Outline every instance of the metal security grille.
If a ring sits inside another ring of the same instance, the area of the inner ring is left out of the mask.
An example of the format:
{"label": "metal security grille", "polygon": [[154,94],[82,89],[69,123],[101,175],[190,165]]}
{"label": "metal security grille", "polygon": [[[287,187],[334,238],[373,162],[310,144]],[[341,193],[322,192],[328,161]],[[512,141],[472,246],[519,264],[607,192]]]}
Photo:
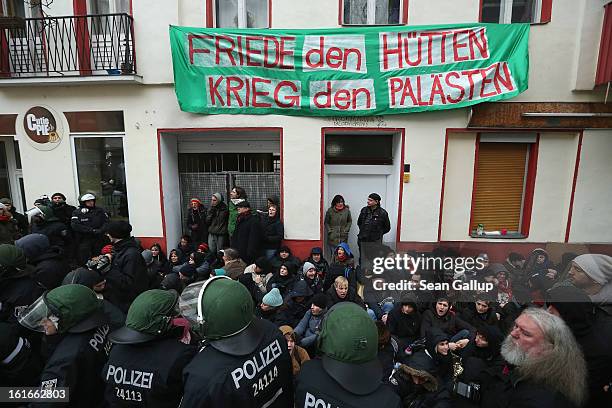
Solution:
{"label": "metal security grille", "polygon": [[239,186],[245,189],[248,195],[248,199],[253,209],[265,209],[267,197],[274,195],[280,198],[280,172],[242,173],[224,172],[222,173],[179,173],[179,177],[181,188],[182,218],[184,224],[186,217],[188,208],[191,198],[195,197],[200,199],[206,207],[210,207],[210,198],[214,192],[218,192],[222,193],[226,202],[229,196],[229,191],[235,186]]}

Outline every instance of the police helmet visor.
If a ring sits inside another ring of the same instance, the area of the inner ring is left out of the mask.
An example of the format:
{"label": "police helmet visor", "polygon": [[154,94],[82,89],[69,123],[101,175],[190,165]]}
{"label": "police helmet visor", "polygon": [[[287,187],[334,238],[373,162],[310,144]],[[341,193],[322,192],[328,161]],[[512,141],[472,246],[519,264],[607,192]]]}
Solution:
{"label": "police helmet visor", "polygon": [[45,329],[44,322],[47,320],[52,320],[56,319],[44,300],[43,294],[37,300],[21,311],[17,317],[19,324],[31,330],[44,333]]}

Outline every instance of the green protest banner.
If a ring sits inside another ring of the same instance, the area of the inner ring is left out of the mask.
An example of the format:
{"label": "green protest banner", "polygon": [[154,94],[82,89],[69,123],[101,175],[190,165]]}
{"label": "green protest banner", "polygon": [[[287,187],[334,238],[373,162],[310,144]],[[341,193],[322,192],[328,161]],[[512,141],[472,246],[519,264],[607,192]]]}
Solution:
{"label": "green protest banner", "polygon": [[396,114],[463,107],[483,102],[510,99],[528,88],[528,46],[529,24],[495,24],[475,23],[450,25],[407,27],[403,26],[361,27],[334,29],[296,30],[226,29],[170,27],[170,34],[176,95],[181,109],[188,112],[211,114],[270,114],[312,116],[356,116]]}

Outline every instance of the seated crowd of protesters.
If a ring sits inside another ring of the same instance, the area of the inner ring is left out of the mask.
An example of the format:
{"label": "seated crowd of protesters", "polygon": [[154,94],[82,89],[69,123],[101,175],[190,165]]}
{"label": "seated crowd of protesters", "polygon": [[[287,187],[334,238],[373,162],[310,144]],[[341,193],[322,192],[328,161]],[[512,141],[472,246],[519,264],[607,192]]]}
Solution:
{"label": "seated crowd of protesters", "polygon": [[[244,284],[256,305],[255,316],[275,323],[288,343],[294,377],[306,361],[318,358],[317,339],[327,311],[338,302],[351,302],[366,310],[377,326],[379,337],[379,359],[385,373],[384,382],[399,394],[405,407],[537,406],[546,407],[612,407],[612,257],[599,254],[564,254],[559,264],[554,264],[545,249],[536,249],[524,255],[513,251],[504,259],[491,260],[486,253],[474,254],[483,267],[461,272],[439,269],[411,271],[392,270],[376,275],[367,261],[361,266],[346,241],[334,246],[332,259],[325,259],[322,247],[313,247],[307,257],[300,260],[284,243],[278,198],[270,197],[267,211],[252,210],[244,190],[236,186],[227,205],[220,193],[214,193],[208,209],[198,199],[191,200],[187,226],[191,233],[181,237],[180,242],[166,254],[158,242],[144,249],[126,221],[109,221],[103,210],[95,206],[95,198],[83,195],[79,208],[69,210],[71,217],[63,219],[52,212],[58,208],[65,212],[65,198],[39,204],[40,212],[32,227],[23,224],[23,219],[11,216],[15,240],[8,233],[0,248],[0,384],[12,386],[36,386],[41,384],[41,374],[57,363],[60,353],[67,353],[60,327],[46,327],[43,333],[28,330],[18,323],[23,312],[44,294],[59,307],[74,300],[68,290],[58,298],[57,291],[64,285],[82,284],[91,291],[79,294],[84,314],[89,303],[99,301],[113,331],[123,326],[133,301],[145,291],[157,289],[181,293],[188,285],[222,275]],[[403,279],[415,282],[448,283],[453,281],[489,283],[491,290],[437,290],[405,290],[382,293],[374,289],[376,281],[397,282]],[[552,350],[564,344],[578,344],[571,357],[551,359],[550,368],[541,372],[526,364],[531,355],[516,348],[524,343],[532,346],[537,337]],[[105,364],[102,360],[89,361],[92,370],[77,373],[99,381],[94,368]],[[196,345],[199,338],[186,326],[180,341]],[[380,244],[376,254],[390,259],[399,254]],[[431,256],[452,258],[461,255],[439,247]],[[11,214],[10,200],[2,200],[4,213]],[[507,402],[515,397],[532,403]],[[556,328],[561,320],[570,331]],[[99,384],[103,396],[105,383]]]}

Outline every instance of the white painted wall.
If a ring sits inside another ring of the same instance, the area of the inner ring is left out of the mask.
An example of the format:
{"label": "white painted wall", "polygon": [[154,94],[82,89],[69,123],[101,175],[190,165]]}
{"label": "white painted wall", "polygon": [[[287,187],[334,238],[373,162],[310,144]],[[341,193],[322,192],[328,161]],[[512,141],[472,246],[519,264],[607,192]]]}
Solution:
{"label": "white painted wall", "polygon": [[476,133],[449,133],[448,138],[447,157],[441,233],[441,240],[445,241],[460,240],[468,240],[468,231],[470,218],[475,152]]}
{"label": "white painted wall", "polygon": [[577,149],[579,137],[577,133],[541,133],[540,137],[537,168],[529,240],[535,242],[545,242],[550,241],[563,242],[565,238]]}
{"label": "white painted wall", "polygon": [[580,162],[576,187],[569,240],[571,242],[597,242],[608,243],[612,242],[612,190],[610,180],[612,172],[612,160],[610,160],[612,149],[612,130],[584,130]]}
{"label": "white painted wall", "polygon": [[575,81],[574,86],[574,90],[592,90],[595,85],[595,81],[603,22],[603,7],[610,0],[600,0],[596,1],[584,1],[576,20],[578,31],[578,44],[574,51],[575,53],[572,72],[572,79]]}

